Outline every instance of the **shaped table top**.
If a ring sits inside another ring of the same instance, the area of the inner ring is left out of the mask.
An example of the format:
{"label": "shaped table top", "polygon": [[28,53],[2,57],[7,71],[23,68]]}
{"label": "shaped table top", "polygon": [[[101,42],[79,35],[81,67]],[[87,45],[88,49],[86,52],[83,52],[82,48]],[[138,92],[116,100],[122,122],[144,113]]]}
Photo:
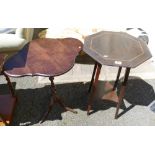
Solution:
{"label": "shaped table top", "polygon": [[84,51],[98,62],[103,65],[116,66],[128,67],[133,68],[139,65],[148,59],[152,57],[152,56],[148,48],[146,43],[142,40],[123,32],[122,32],[100,31],[102,32],[100,32],[86,37],[84,43]]}
{"label": "shaped table top", "polygon": [[5,73],[9,76],[15,77],[28,76],[36,76],[34,75],[43,76],[48,76],[46,77],[53,76],[57,76],[63,74],[68,71],[73,67],[75,60],[75,59],[78,54],[82,49],[83,45],[82,42],[76,39],[72,38],[58,39],[53,39],[45,38],[43,39],[37,39],[32,41],[27,44],[16,54],[7,60],[4,65]]}

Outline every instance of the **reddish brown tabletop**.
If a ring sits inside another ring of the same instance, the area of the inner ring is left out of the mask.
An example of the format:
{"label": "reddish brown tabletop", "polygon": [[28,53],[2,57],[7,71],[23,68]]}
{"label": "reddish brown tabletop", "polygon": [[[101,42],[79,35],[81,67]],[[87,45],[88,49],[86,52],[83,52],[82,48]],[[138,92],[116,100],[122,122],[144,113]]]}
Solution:
{"label": "reddish brown tabletop", "polygon": [[49,107],[47,111],[44,115],[42,119],[42,123],[45,120],[51,110],[52,110],[53,104],[57,103],[66,111],[70,111],[74,113],[78,113],[77,112],[70,108],[66,106],[57,94],[56,92],[56,88],[54,84],[54,77],[63,74],[68,71],[73,67],[75,60],[75,59],[78,54],[82,49],[83,45],[79,40],[71,38],[59,39],[49,39],[45,38],[47,39],[40,39],[34,40],[29,43],[21,50],[15,55],[5,62],[4,67],[5,72],[3,72],[9,76],[15,77],[30,76],[44,76],[49,77],[49,79],[51,83],[51,88],[52,98],[50,102]]}
{"label": "reddish brown tabletop", "polygon": [[7,61],[4,66],[5,70],[5,73],[10,76],[16,77],[27,76],[35,76],[33,75],[46,76],[48,77],[53,76],[57,76],[62,74],[66,72],[72,68],[74,64],[75,60],[76,57],[81,50],[82,48],[82,44],[79,40],[71,38],[59,39],[49,39],[45,38],[47,39],[38,39],[34,40],[29,43],[21,50]]}
{"label": "reddish brown tabletop", "polygon": [[137,66],[145,61],[150,58],[151,58],[151,54],[146,44],[143,40],[139,39],[124,32],[117,32],[105,31],[101,31],[101,32],[91,35],[85,38],[84,45],[84,51],[98,62],[103,65],[116,66],[126,67],[133,68]]}

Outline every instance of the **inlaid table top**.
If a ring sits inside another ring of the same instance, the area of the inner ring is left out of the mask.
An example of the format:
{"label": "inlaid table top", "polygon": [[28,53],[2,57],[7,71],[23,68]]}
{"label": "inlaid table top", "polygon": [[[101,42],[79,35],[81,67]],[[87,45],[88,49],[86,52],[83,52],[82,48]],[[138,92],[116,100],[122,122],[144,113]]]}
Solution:
{"label": "inlaid table top", "polygon": [[84,51],[98,62],[103,65],[115,66],[128,67],[133,68],[139,65],[148,59],[152,57],[150,52],[146,44],[143,40],[137,38],[124,32],[101,31],[101,32],[91,35],[86,37],[84,43]]}
{"label": "inlaid table top", "polygon": [[51,77],[49,76],[57,76],[62,74],[66,72],[72,68],[74,64],[75,60],[76,57],[81,50],[83,45],[79,40],[73,38],[57,39],[43,38],[45,39],[37,39],[32,41],[27,44],[15,55],[6,61],[5,65],[4,63],[5,72],[7,75],[15,77],[28,76],[35,76],[35,75]]}

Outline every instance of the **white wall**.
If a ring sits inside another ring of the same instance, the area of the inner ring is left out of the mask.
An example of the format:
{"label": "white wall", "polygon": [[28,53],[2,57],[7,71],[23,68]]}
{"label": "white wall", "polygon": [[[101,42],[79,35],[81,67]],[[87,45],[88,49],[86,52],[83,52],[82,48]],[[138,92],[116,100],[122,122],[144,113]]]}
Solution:
{"label": "white wall", "polygon": [[52,9],[53,9],[53,13],[54,14],[49,17],[53,17],[50,23],[49,22],[49,26],[53,26],[53,23],[61,27],[76,27],[76,26],[84,28],[95,27],[101,27],[107,29],[123,29],[127,27],[142,28],[148,33],[149,39],[149,46],[151,53],[152,51],[153,56],[155,56],[155,26],[154,17],[155,13],[154,4],[153,0],[88,0],[66,0],[64,1],[60,0],[56,0],[58,1],[54,1]]}
{"label": "white wall", "polygon": [[53,26],[53,25],[61,27],[71,27],[79,26],[84,28],[91,27],[96,27],[113,28],[118,28],[135,27],[139,27],[144,29],[149,35],[150,40],[149,45],[150,49],[155,56],[155,34],[154,30],[155,26],[154,17],[155,13],[154,4],[154,0],[53,0],[35,1],[29,0],[25,1],[23,6],[23,1],[15,0],[13,1],[5,0],[2,6],[8,6],[6,7],[1,7],[0,19],[1,19],[0,27],[36,27],[40,28]]}

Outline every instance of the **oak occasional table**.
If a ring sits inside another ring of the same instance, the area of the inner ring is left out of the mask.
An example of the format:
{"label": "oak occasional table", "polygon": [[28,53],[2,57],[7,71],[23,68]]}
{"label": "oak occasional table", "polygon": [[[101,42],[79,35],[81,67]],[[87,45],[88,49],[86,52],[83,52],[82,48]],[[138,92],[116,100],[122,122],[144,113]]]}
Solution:
{"label": "oak occasional table", "polygon": [[45,120],[53,106],[53,104],[57,103],[61,106],[67,111],[70,111],[74,113],[78,113],[77,112],[70,108],[65,106],[61,99],[57,96],[56,92],[56,88],[53,81],[55,76],[58,76],[63,74],[70,70],[73,66],[75,61],[75,59],[78,54],[82,49],[83,45],[79,40],[73,38],[57,39],[43,38],[45,39],[37,39],[30,42],[24,46],[22,50],[21,50],[15,55],[9,59],[8,60],[4,65],[5,73],[9,76],[13,77],[34,76],[40,76],[49,77],[49,79],[51,83],[51,89],[52,97],[47,111],[44,115],[42,119],[42,123]]}
{"label": "oak occasional table", "polygon": [[12,85],[8,76],[4,73],[3,69],[3,65],[5,60],[7,56],[4,54],[0,54],[0,73],[5,76],[5,77],[7,81],[8,86],[10,91],[10,94],[0,95],[0,126],[5,125],[9,125],[11,123],[13,115],[14,107],[15,109],[16,99],[17,101]]}
{"label": "oak occasional table", "polygon": [[115,90],[118,84],[119,79],[122,68],[123,67],[127,68],[126,69],[124,79],[121,86],[120,93],[117,99],[116,98],[117,104],[116,112],[115,114],[115,118],[118,118],[118,114],[120,106],[124,97],[126,85],[127,85],[128,78],[130,71],[131,68],[135,68],[136,67],[145,61],[152,57],[150,52],[145,42],[124,32],[101,31],[101,32],[91,35],[86,37],[84,43],[84,51],[96,61],[89,89],[89,92],[91,92],[91,94],[88,100],[88,105],[87,112],[88,116],[90,113],[93,97],[94,99],[95,90],[97,85],[100,72],[102,65],[114,66],[119,68],[115,83],[109,95],[111,97],[115,94]]}

